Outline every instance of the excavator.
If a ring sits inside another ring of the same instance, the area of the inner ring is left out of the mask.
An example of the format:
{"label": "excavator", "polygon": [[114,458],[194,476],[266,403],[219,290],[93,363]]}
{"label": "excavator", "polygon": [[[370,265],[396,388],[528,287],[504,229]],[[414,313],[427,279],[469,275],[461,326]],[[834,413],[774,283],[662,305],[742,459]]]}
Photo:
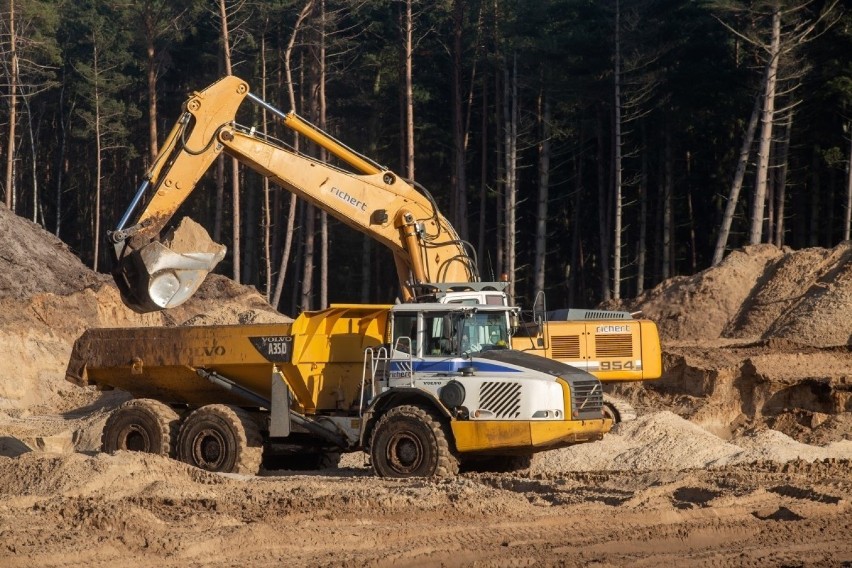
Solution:
{"label": "excavator", "polygon": [[[169,248],[160,233],[220,153],[225,153],[284,188],[388,247],[393,255],[403,301],[433,301],[470,304],[506,304],[505,282],[481,282],[472,246],[462,240],[424,187],[408,181],[350,148],[291,112],[284,113],[250,92],[247,82],[234,76],[228,76],[190,96],[183,111],[115,230],[108,234],[117,259],[113,274],[126,304],[137,311],[146,312],[178,306],[189,298],[224,255],[224,246],[212,251],[193,250],[178,252]],[[516,327],[512,347],[580,367],[608,383],[650,380],[661,377],[661,348],[655,323],[626,312],[591,310],[560,310],[537,314],[533,321]],[[249,127],[236,123],[237,111],[246,99],[266,110],[290,128],[329,152],[354,172],[322,162],[289,149]],[[625,401],[607,394],[604,409],[615,422],[635,419],[635,412]],[[143,208],[137,212],[148,193],[152,194]]]}
{"label": "excavator", "polygon": [[[461,240],[451,224],[441,215],[431,195],[422,186],[417,187],[369,159],[358,154],[291,112],[284,114],[250,92],[245,81],[230,75],[192,96],[184,105],[184,112],[164,143],[163,150],[147,173],[126,213],[108,237],[115,248],[117,265],[113,273],[127,305],[142,313],[176,306],[187,300],[224,255],[224,250],[213,252],[192,251],[176,253],[159,240],[160,233],[220,153],[224,152],[284,188],[390,248],[394,258],[404,302],[423,297],[435,290],[432,284],[439,283],[450,289],[498,291],[499,284],[481,284],[471,247]],[[254,130],[236,124],[237,109],[246,98],[272,113],[288,127],[320,145],[359,173],[355,174],[288,149]],[[136,210],[149,190],[153,195],[137,215]],[[127,225],[135,213],[135,222]]]}

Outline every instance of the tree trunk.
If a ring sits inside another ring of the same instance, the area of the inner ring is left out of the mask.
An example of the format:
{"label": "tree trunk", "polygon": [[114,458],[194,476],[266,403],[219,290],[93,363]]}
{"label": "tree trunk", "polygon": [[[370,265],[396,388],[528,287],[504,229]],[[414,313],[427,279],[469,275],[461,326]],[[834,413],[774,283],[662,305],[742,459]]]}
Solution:
{"label": "tree trunk", "polygon": [[697,249],[695,229],[695,216],[693,202],[693,193],[691,187],[687,186],[686,189],[689,235],[690,249],[690,270],[692,274],[698,273]]}
{"label": "tree trunk", "polygon": [[94,120],[96,159],[95,199],[93,219],[94,224],[93,237],[93,253],[92,270],[97,271],[98,267],[100,223],[101,184],[102,174],[102,150],[101,129],[100,106],[99,69],[97,45],[93,37],[93,67],[94,89],[94,109],[95,113]]}
{"label": "tree trunk", "polygon": [[[55,218],[55,229],[54,233],[56,237],[61,238],[62,214],[62,195],[63,175],[65,171],[67,132],[68,128],[66,124],[65,111],[66,103],[65,92],[66,94],[65,71],[63,66],[63,79],[61,82],[59,102],[59,147],[57,153],[56,168],[55,201],[56,205]],[[72,109],[68,109],[69,116],[73,113]]]}
{"label": "tree trunk", "polygon": [[414,181],[415,177],[414,144],[414,110],[413,87],[413,27],[412,0],[406,0],[405,5],[404,28],[404,52],[405,64],[404,93],[405,105],[406,175],[409,180]]}
{"label": "tree trunk", "polygon": [[148,27],[149,33],[146,33],[146,40],[147,68],[146,73],[148,96],[149,125],[149,155],[150,163],[153,163],[158,153],[157,114],[157,96],[156,85],[157,81],[154,40],[153,33],[153,23]]}
{"label": "tree trunk", "polygon": [[[488,216],[487,212],[488,172],[488,89],[487,72],[483,78],[482,98],[481,123],[480,182],[479,191],[479,219],[477,245],[477,255],[481,274],[486,274],[485,265],[486,257],[491,251],[486,252],[485,245],[486,241],[485,234]],[[487,276],[488,280],[493,280],[493,265],[490,261],[488,265],[491,275]]]}
{"label": "tree trunk", "polygon": [[495,189],[496,199],[494,225],[494,248],[496,273],[499,279],[505,272],[504,212],[505,190],[506,184],[504,134],[505,89],[501,82],[506,76],[504,57],[500,50],[501,42],[499,23],[500,0],[493,0],[493,44],[495,48],[495,63],[493,67],[494,89],[493,122],[495,129],[493,141],[495,161]]}
{"label": "tree trunk", "polygon": [[[271,233],[271,225],[272,219],[270,197],[270,185],[268,177],[262,176],[263,205],[263,225],[264,271],[265,275],[264,290],[264,295],[267,302],[271,300],[272,288]],[[268,22],[267,18],[261,38],[260,56],[261,60],[261,96],[265,101],[267,98],[267,48],[265,39]],[[262,122],[262,131],[264,136],[268,136],[268,120],[266,108],[262,108],[261,112]]]}
{"label": "tree trunk", "polygon": [[[297,214],[297,198],[291,193],[286,226],[283,251],[277,280],[273,297],[272,305],[278,310],[285,280],[294,238],[295,219]],[[285,74],[288,87],[288,96],[291,110],[296,111],[295,91],[292,76],[291,56],[297,35],[304,20],[312,8],[313,0],[307,0],[297,19],[285,50],[284,59]],[[298,134],[293,132],[293,145],[294,151],[299,152],[299,139]]]}
{"label": "tree trunk", "polygon": [[[233,240],[232,244],[233,266],[233,281],[241,283],[240,269],[241,265],[241,227],[240,194],[239,162],[233,157],[231,161],[232,201],[232,208]],[[228,25],[228,18],[226,9],[225,0],[219,0],[219,4],[221,23],[221,37],[226,75],[233,75],[232,69]]]}
{"label": "tree trunk", "polygon": [[213,236],[213,240],[218,243],[222,241],[224,206],[224,186],[225,158],[224,154],[220,154],[216,160],[215,181],[216,179],[216,189]]}
{"label": "tree trunk", "polygon": [[762,96],[757,96],[741,146],[737,166],[720,226],[712,261],[713,265],[717,265],[722,261],[727,244],[734,215],[748,164],[748,159],[759,119]]}
{"label": "tree trunk", "polygon": [[281,309],[279,307],[291,251],[294,234],[297,200],[296,196],[291,194],[288,210],[287,221],[287,225],[285,231],[284,245],[278,275],[271,305],[277,309]]}
{"label": "tree trunk", "polygon": [[14,166],[16,149],[15,145],[16,141],[18,74],[17,43],[15,24],[15,0],[9,0],[9,40],[10,48],[9,59],[10,63],[9,70],[9,125],[8,130],[5,187],[6,192],[5,201],[7,208],[14,209],[14,196],[15,192],[14,179]]}
{"label": "tree trunk", "polygon": [[601,298],[606,301],[611,298],[611,287],[609,258],[610,218],[609,185],[606,181],[605,162],[605,143],[606,137],[604,136],[603,111],[598,113],[597,128],[597,172],[598,194],[598,208],[600,257],[599,268],[601,272]]}
{"label": "tree trunk", "polygon": [[466,240],[468,236],[467,225],[467,203],[465,143],[465,133],[462,103],[462,38],[464,19],[464,0],[453,0],[453,54],[452,77],[453,164],[453,189],[451,195],[451,213],[452,223],[462,239]]}
{"label": "tree trunk", "polygon": [[664,155],[664,175],[662,205],[663,224],[662,231],[662,276],[663,281],[673,275],[673,260],[672,256],[673,242],[673,202],[674,168],[673,152],[670,125],[666,124],[665,130]]}
{"label": "tree trunk", "polygon": [[513,305],[515,301],[516,279],[516,242],[515,238],[516,224],[517,182],[517,133],[518,123],[517,78],[517,55],[513,53],[511,77],[507,67],[505,71],[504,95],[505,137],[506,188],[505,193],[505,246],[506,264],[505,269],[509,277],[509,284],[507,291],[509,303]]}
{"label": "tree trunk", "polygon": [[[579,268],[581,255],[580,250],[581,235],[579,226],[580,222],[580,212],[584,207],[583,191],[584,160],[582,144],[578,144],[578,154],[575,157],[575,188],[574,195],[571,201],[571,249],[570,264],[567,271],[568,289],[568,307],[575,306],[578,287],[578,283],[581,273]],[[582,125],[578,129],[578,140],[583,141]]]}
{"label": "tree trunk", "polygon": [[315,266],[314,256],[316,223],[315,224],[316,211],[314,206],[309,203],[304,203],[304,210],[303,257],[304,270],[303,268],[301,291],[300,311],[312,310],[313,284],[313,274]]}
{"label": "tree trunk", "polygon": [[639,217],[639,231],[637,247],[637,275],[636,294],[637,296],[643,293],[646,274],[647,254],[648,210],[648,179],[647,134],[643,123],[642,132],[643,151],[641,162],[641,168],[639,184],[639,204],[640,208]]}
{"label": "tree trunk", "polygon": [[538,197],[536,221],[534,270],[535,279],[534,284],[534,298],[545,291],[545,278],[549,189],[550,162],[551,156],[550,101],[546,89],[542,88],[539,101],[540,141],[539,145],[538,178]]}
{"label": "tree trunk", "polygon": [[774,189],[774,202],[770,201],[774,209],[774,233],[769,235],[769,239],[779,248],[784,246],[785,236],[785,218],[787,178],[789,167],[789,151],[794,115],[794,109],[791,107],[786,109],[781,124],[783,128],[783,134],[776,153],[776,165],[774,175],[775,180]]}
{"label": "tree trunk", "polygon": [[770,56],[766,78],[761,123],[761,132],[758,151],[754,201],[752,205],[751,226],[749,237],[749,244],[759,244],[762,240],[770,151],[774,118],[775,99],[778,63],[780,52],[781,18],[780,7],[775,6],[772,18],[772,35],[770,47]]}
{"label": "tree trunk", "polygon": [[[320,0],[320,39],[319,74],[319,125],[321,129],[326,130],[327,126],[326,75],[326,22],[325,0]],[[328,275],[329,251],[328,215],[323,209],[320,213],[320,233],[321,237],[320,248],[320,294],[319,307],[324,310],[328,305]],[[320,148],[320,159],[323,163],[328,161],[327,150]]]}
{"label": "tree trunk", "polygon": [[31,172],[32,194],[32,200],[33,206],[31,220],[34,223],[38,223],[39,204],[40,203],[39,192],[39,179],[38,175],[39,165],[39,161],[37,155],[37,148],[35,138],[35,132],[38,127],[33,127],[33,113],[27,97],[22,97],[22,101],[27,118],[28,134],[31,158]]}
{"label": "tree trunk", "polygon": [[613,162],[614,216],[613,239],[613,278],[612,295],[615,300],[619,300],[621,296],[620,290],[621,286],[621,262],[622,204],[622,121],[620,42],[620,0],[615,1],[615,29],[614,82],[614,106],[613,127],[614,133]]}

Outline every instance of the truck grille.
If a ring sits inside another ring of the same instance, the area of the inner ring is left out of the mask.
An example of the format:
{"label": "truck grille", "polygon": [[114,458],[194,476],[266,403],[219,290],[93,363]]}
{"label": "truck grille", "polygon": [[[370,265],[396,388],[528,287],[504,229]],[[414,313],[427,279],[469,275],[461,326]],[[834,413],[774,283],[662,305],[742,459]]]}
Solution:
{"label": "truck grille", "polygon": [[518,383],[496,382],[486,382],[481,385],[480,392],[480,408],[488,410],[494,413],[496,417],[505,419],[518,417],[520,413],[520,405],[521,385]]}
{"label": "truck grille", "polygon": [[574,419],[594,419],[601,418],[603,399],[603,394],[601,384],[597,379],[591,379],[587,380],[576,380],[570,381],[572,400],[572,414]]}
{"label": "truck grille", "polygon": [[632,345],[632,336],[629,334],[615,334],[611,335],[595,335],[595,353],[598,358],[607,357],[615,357],[632,358],[633,354]]}
{"label": "truck grille", "polygon": [[573,336],[553,336],[551,340],[552,357],[559,359],[580,359],[580,340],[579,336],[575,335]]}

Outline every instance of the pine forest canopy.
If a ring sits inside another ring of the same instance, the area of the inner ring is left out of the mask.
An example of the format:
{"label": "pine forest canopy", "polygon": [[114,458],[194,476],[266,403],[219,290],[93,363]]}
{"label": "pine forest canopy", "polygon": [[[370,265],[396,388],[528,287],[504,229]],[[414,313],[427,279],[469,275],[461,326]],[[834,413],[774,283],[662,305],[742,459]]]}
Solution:
{"label": "pine forest canopy", "polygon": [[[831,246],[850,237],[852,120],[852,13],[839,1],[540,0],[215,0],[4,0],[0,16],[2,197],[7,206],[57,235],[91,266],[107,271],[111,260],[103,238],[123,213],[188,95],[230,72],[248,80],[252,91],[282,110],[293,109],[360,152],[429,188],[447,217],[476,252],[484,279],[511,272],[517,302],[528,307],[542,290],[550,307],[591,306],[605,299],[631,297],[673,275],[695,273],[719,261],[729,250],[759,241],[790,247]],[[390,301],[399,294],[392,260],[379,246],[225,158],[210,170],[178,216],[194,217],[230,250],[219,270],[258,287],[286,314],[335,302]],[[317,151],[248,107],[239,119],[323,160]]]}

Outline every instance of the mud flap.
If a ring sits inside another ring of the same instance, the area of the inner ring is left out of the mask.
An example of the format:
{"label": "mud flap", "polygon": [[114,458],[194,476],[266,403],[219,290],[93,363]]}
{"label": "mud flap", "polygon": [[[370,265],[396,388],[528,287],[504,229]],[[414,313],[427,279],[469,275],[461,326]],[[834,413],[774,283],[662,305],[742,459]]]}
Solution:
{"label": "mud flap", "polygon": [[279,437],[288,437],[291,431],[290,408],[291,403],[289,389],[277,369],[272,372],[271,382],[270,427],[269,435],[274,438]]}

